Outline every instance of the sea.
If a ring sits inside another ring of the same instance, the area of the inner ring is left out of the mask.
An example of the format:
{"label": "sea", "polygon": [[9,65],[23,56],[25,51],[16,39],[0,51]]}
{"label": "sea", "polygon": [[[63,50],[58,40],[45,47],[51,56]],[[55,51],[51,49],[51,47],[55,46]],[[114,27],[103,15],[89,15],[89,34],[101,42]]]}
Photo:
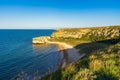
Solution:
{"label": "sea", "polygon": [[38,30],[32,29],[28,30],[18,29],[5,29],[0,30],[0,80],[14,80],[18,78],[23,78],[23,77],[25,78],[20,80],[34,80],[33,78],[40,76],[44,76],[44,75],[49,73],[50,72],[54,71],[58,66],[59,59],[60,54],[58,53],[56,45],[50,44],[32,44],[32,38],[42,36],[49,36],[56,30],[45,29],[47,30],[42,30],[36,29]]}

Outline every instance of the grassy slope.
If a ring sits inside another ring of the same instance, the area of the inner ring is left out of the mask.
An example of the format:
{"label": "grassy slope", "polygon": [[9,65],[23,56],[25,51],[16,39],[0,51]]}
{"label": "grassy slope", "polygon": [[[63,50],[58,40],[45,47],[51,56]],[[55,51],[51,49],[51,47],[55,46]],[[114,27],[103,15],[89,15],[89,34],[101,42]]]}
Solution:
{"label": "grassy slope", "polygon": [[[100,49],[98,50],[97,48],[99,48],[102,46],[97,47],[96,49],[96,51],[92,51],[89,53],[93,53],[87,55],[77,62],[73,64],[71,64],[62,69],[59,70],[54,73],[50,74],[40,80],[116,80],[120,79],[120,44],[115,44],[117,45],[109,45],[108,47],[106,44],[104,49]],[[89,48],[90,49],[92,45],[90,43]],[[97,45],[98,46],[98,42]]]}

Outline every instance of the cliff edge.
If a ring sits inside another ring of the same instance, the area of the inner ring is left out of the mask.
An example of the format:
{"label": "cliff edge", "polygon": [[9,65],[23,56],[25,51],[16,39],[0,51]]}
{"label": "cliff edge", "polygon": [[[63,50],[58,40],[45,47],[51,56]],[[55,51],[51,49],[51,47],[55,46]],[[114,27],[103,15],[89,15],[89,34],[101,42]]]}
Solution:
{"label": "cliff edge", "polygon": [[43,36],[39,37],[36,37],[32,39],[32,43],[34,44],[37,44],[48,43],[49,40],[51,39],[50,36]]}
{"label": "cliff edge", "polygon": [[78,38],[82,40],[98,41],[101,40],[112,39],[120,37],[120,26],[110,26],[106,27],[101,27],[87,28],[70,28],[60,29],[56,32],[53,32],[52,37],[53,38],[76,38],[77,39]]}

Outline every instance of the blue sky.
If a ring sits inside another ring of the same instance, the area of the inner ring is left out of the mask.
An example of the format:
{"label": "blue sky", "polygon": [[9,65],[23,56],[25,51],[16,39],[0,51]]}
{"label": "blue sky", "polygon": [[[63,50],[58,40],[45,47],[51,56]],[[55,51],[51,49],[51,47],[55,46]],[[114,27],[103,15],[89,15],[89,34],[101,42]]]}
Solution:
{"label": "blue sky", "polygon": [[29,28],[37,28],[41,29],[46,28],[44,29],[51,28],[55,28],[74,27],[86,27],[99,26],[116,25],[120,25],[120,0],[0,0],[0,28],[21,28],[25,29]]}

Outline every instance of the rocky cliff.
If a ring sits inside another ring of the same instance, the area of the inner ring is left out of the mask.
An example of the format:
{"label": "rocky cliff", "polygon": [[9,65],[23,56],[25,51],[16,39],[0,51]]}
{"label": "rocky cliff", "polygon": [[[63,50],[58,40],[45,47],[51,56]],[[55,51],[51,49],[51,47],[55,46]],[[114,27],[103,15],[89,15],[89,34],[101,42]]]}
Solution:
{"label": "rocky cliff", "polygon": [[49,43],[47,42],[51,39],[50,38],[49,36],[42,36],[40,37],[36,37],[32,39],[32,43],[36,44],[41,43]]}
{"label": "rocky cliff", "polygon": [[87,28],[73,28],[59,29],[56,33],[55,31],[52,35],[52,38],[77,38],[85,40],[93,40],[97,41],[100,40],[111,39],[120,37],[120,26],[109,26],[107,27],[101,27]]}

